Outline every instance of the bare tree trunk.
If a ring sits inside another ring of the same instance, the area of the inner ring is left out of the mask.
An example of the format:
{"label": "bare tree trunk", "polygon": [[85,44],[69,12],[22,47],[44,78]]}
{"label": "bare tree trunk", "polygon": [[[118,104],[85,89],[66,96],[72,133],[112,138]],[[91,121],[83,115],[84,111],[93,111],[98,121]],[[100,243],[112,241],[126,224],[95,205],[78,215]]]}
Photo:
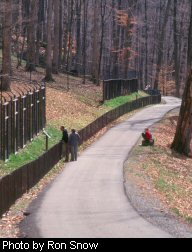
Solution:
{"label": "bare tree trunk", "polygon": [[112,78],[116,77],[117,73],[117,65],[116,67],[117,61],[117,56],[115,52],[114,51],[116,48],[116,25],[115,18],[116,20],[115,13],[115,0],[112,0],[112,7],[113,11],[112,20],[112,45],[110,59],[111,57],[110,70],[110,74],[111,78]]}
{"label": "bare tree trunk", "polygon": [[11,34],[12,16],[12,0],[6,0],[4,4],[4,17],[3,36],[3,52],[2,71],[2,76],[3,74],[2,81],[2,85],[1,89],[6,91],[10,90],[10,83],[11,65]]}
{"label": "bare tree trunk", "polygon": [[178,121],[177,128],[174,140],[172,144],[172,149],[173,149],[178,152],[192,157],[192,142],[191,144],[192,136],[192,69],[189,74],[188,81],[187,79],[185,90],[183,96],[182,103],[180,111],[179,119]]}
{"label": "bare tree trunk", "polygon": [[68,29],[67,28],[68,32],[68,40],[67,57],[67,69],[66,67],[67,73],[67,89],[69,92],[70,87],[68,86],[70,85],[69,82],[69,73],[71,68],[72,46],[72,28],[73,16],[74,12],[73,14],[74,1],[72,0],[71,0],[68,7],[69,7],[68,13],[69,12]]}
{"label": "bare tree trunk", "polygon": [[178,4],[177,0],[174,0],[174,14],[173,18],[174,22],[174,56],[175,72],[175,78],[176,92],[176,96],[179,97],[180,97],[180,66],[179,49],[179,36],[177,26],[177,4]]}
{"label": "bare tree trunk", "polygon": [[38,22],[36,34],[36,50],[35,61],[35,65],[38,66],[40,62],[39,63],[40,51],[40,34],[41,36],[40,31],[40,27],[41,23],[39,19]]}
{"label": "bare tree trunk", "polygon": [[46,70],[45,81],[49,82],[53,81],[52,72],[52,18],[53,4],[53,0],[48,0],[48,12],[47,17],[48,15],[47,22],[47,31],[48,29],[47,38],[47,43],[46,60]]}
{"label": "bare tree trunk", "polygon": [[[22,46],[24,43],[25,36],[25,32],[23,30],[23,26],[22,22],[23,24],[22,9],[22,0],[19,0],[18,9],[18,32],[16,48],[17,58],[17,67],[18,69],[20,65],[21,67],[22,62],[23,46]],[[23,39],[23,43],[22,41],[22,37],[24,37]]]}
{"label": "bare tree trunk", "polygon": [[[179,116],[176,132],[173,143],[172,144],[171,148],[178,152],[186,155],[192,157],[192,46],[191,48],[192,40],[192,12],[191,12],[191,16],[190,23],[188,41],[188,63],[189,75],[186,84],[182,100],[182,103]],[[191,9],[192,11],[192,3],[191,5]]]}
{"label": "bare tree trunk", "polygon": [[172,1],[173,0],[168,0],[165,11],[164,19],[160,35],[158,49],[157,64],[155,79],[154,85],[154,89],[158,89],[159,83],[159,75],[161,68],[162,59],[163,55],[163,47],[164,39],[166,31],[166,27],[169,15],[170,8]]}
{"label": "bare tree trunk", "polygon": [[29,12],[29,22],[27,32],[27,39],[28,37],[27,46],[27,58],[26,71],[35,71],[36,69],[35,65],[36,55],[36,48],[35,43],[36,35],[35,37],[37,23],[38,17],[38,8],[39,0],[31,0],[30,2],[30,6],[31,10]]}
{"label": "bare tree trunk", "polygon": [[79,74],[81,68],[80,66],[82,62],[81,59],[81,14],[82,0],[77,0],[76,5],[76,14],[77,18],[76,29],[76,61],[75,59],[76,63],[76,69]]}
{"label": "bare tree trunk", "polygon": [[62,60],[62,55],[63,51],[62,53],[63,45],[63,2],[64,1],[60,0],[60,17],[59,24],[60,22],[59,29],[59,66],[61,66]]}
{"label": "bare tree trunk", "polygon": [[148,25],[147,10],[147,0],[145,0],[145,85],[149,84],[148,83]]}
{"label": "bare tree trunk", "polygon": [[98,39],[99,27],[98,17],[99,13],[98,0],[94,0],[94,5],[93,12],[94,10],[93,21],[93,46],[92,63],[92,79],[94,83],[98,83],[98,68],[99,54]]}
{"label": "bare tree trunk", "polygon": [[[128,0],[129,5],[128,16],[128,22],[126,27],[125,28],[124,48],[125,48],[124,65],[124,74],[123,74],[125,79],[129,78],[128,77],[129,65],[130,59],[130,55],[131,55],[130,51],[129,51],[132,45],[132,34],[131,30],[133,29],[133,26],[131,22],[131,19],[133,19],[135,10],[135,5],[136,5],[138,0],[136,0],[133,2],[132,0]],[[146,52],[147,54],[147,51]]]}
{"label": "bare tree trunk", "polygon": [[54,74],[58,74],[59,68],[59,31],[60,17],[59,19],[60,10],[59,12],[60,6],[60,0],[55,0],[53,1],[54,7],[54,40],[53,57],[53,72]]}
{"label": "bare tree trunk", "polygon": [[100,49],[99,59],[98,70],[98,74],[97,85],[101,84],[100,83],[100,79],[101,65],[102,58],[103,52],[103,48],[104,34],[105,18],[106,11],[106,7],[107,3],[106,0],[102,0],[101,3],[101,10],[100,8],[101,14],[101,34]]}
{"label": "bare tree trunk", "polygon": [[67,31],[68,29],[68,41],[67,56],[67,72],[69,72],[71,67],[72,47],[72,26],[73,20],[74,8],[73,10],[74,6],[74,0],[71,0],[69,6],[68,5],[69,9],[69,12],[68,10],[69,14],[68,27]]}
{"label": "bare tree trunk", "polygon": [[68,7],[67,9],[68,4],[68,0],[64,0],[63,6],[64,4],[63,13],[63,32],[62,41],[63,47],[62,60],[62,64],[66,71],[67,54],[68,40]]}
{"label": "bare tree trunk", "polygon": [[[36,65],[40,65],[40,50],[41,46],[43,46],[43,35],[44,37],[43,31],[44,33],[43,29],[43,25],[45,18],[45,0],[39,0],[38,17],[38,21],[36,35]],[[44,61],[42,62],[41,63],[43,66],[44,68],[46,65],[46,63]]]}
{"label": "bare tree trunk", "polygon": [[83,84],[87,83],[86,82],[86,62],[87,64],[86,59],[86,51],[87,35],[87,21],[88,1],[90,0],[83,0],[84,7],[83,11],[84,9],[83,13],[84,11],[83,22]]}
{"label": "bare tree trunk", "polygon": [[[113,0],[112,3],[112,7],[114,10],[113,18],[112,23],[113,23],[112,27],[113,31],[112,32],[113,44],[112,61],[112,78],[119,78],[119,56],[118,49],[119,51],[120,34],[120,25],[116,23],[116,12],[115,14],[116,9],[115,5],[115,1]],[[118,3],[118,10],[120,10],[121,6],[121,0],[119,0]]]}

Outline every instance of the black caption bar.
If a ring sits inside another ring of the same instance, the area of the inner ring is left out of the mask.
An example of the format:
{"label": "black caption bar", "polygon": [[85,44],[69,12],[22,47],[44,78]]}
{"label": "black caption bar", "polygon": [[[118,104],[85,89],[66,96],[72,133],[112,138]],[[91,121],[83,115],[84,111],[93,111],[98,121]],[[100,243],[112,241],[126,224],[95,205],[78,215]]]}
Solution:
{"label": "black caption bar", "polygon": [[[9,251],[31,251],[42,252],[47,251],[45,252],[54,251],[92,251],[131,251],[131,248],[134,247],[134,249],[139,251],[141,247],[148,250],[148,251],[152,251],[150,248],[153,248],[152,244],[154,240],[155,246],[159,245],[158,248],[163,249],[165,244],[160,241],[161,239],[142,239],[142,246],[141,242],[137,242],[136,239],[130,239],[116,238],[112,239],[108,238],[79,239],[73,238],[69,239],[51,238],[26,238],[22,239],[18,238],[12,239],[7,239],[3,238],[5,239],[0,239],[0,252]],[[177,241],[174,239],[162,239],[164,240],[172,240]],[[147,240],[150,240],[150,247],[147,241]]]}

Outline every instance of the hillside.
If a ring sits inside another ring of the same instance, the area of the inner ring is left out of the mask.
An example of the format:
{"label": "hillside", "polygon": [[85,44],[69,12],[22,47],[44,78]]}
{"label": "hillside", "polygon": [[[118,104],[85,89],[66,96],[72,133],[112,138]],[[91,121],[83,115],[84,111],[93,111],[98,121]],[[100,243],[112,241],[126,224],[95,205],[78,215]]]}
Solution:
{"label": "hillside", "polygon": [[[46,105],[47,123],[46,130],[51,137],[49,140],[49,148],[59,142],[61,138],[60,126],[63,125],[69,130],[72,128],[79,130],[87,125],[106,112],[128,101],[136,99],[136,93],[129,96],[116,98],[116,99],[102,103],[102,86],[97,86],[87,79],[86,84],[82,84],[82,78],[71,76],[67,76],[61,73],[57,75],[53,75],[55,81],[51,83],[46,83]],[[19,151],[17,155],[12,154],[7,162],[1,162],[0,177],[23,165],[36,159],[45,152],[45,137],[43,134],[39,134],[32,142],[27,144],[25,148]],[[14,94],[18,95],[18,88],[26,94],[27,87],[32,87],[35,83],[41,84],[44,77],[44,68],[37,68],[37,72],[27,73],[23,66],[18,69],[13,67],[12,79],[11,92],[2,94],[9,100]],[[137,97],[146,96],[145,92],[139,92]],[[69,84],[69,92],[67,89],[67,81]]]}
{"label": "hillside", "polygon": [[[79,129],[83,127],[91,122],[99,116],[108,111],[112,108],[118,106],[118,102],[116,105],[106,102],[104,105],[102,102],[102,83],[100,83],[100,86],[97,86],[87,79],[85,84],[82,84],[83,80],[81,77],[77,77],[60,73],[57,75],[52,74],[55,81],[50,83],[46,83],[47,91],[47,99],[46,103],[47,109],[47,123],[57,128],[60,124],[65,124],[65,126],[70,128],[73,127]],[[30,86],[36,83],[41,84],[44,77],[45,69],[38,67],[36,72],[31,72],[31,81],[30,78],[30,74],[25,71],[24,67],[17,69],[13,66],[13,73],[11,89],[13,93],[16,86],[25,89],[25,86]],[[143,92],[139,92],[138,97],[145,96],[147,95]],[[131,98],[125,98],[122,102],[120,98],[120,104],[125,102]],[[137,99],[134,94],[131,99]],[[69,91],[68,89],[68,84],[69,82]]]}

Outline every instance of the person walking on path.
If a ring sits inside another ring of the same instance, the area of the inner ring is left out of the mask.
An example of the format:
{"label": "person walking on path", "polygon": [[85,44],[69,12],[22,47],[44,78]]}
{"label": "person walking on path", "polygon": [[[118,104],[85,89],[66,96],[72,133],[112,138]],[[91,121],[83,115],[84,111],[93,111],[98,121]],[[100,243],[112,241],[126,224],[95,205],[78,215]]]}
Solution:
{"label": "person walking on path", "polygon": [[72,128],[71,133],[69,137],[69,143],[71,154],[71,161],[77,161],[78,146],[80,142],[80,137],[78,133],[77,133],[75,129],[73,129]]}
{"label": "person walking on path", "polygon": [[62,132],[62,141],[61,139],[62,143],[62,158],[65,158],[65,162],[68,162],[69,158],[69,153],[68,138],[68,133],[67,128],[66,130],[64,126],[61,126],[60,129]]}

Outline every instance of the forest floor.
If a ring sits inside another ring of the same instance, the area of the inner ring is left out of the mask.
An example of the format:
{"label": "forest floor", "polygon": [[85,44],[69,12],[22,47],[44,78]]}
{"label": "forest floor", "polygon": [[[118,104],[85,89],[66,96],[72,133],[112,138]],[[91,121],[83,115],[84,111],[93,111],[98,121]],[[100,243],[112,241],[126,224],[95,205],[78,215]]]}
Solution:
{"label": "forest floor", "polygon": [[159,123],[155,124],[152,128],[153,135],[155,139],[155,147],[145,147],[141,146],[141,138],[138,145],[134,148],[125,165],[125,180],[138,187],[143,196],[146,200],[150,198],[150,196],[154,199],[159,199],[163,205],[179,218],[183,220],[192,227],[192,160],[171,150],[170,147],[173,140],[176,129],[179,111],[178,108],[168,113]]}
{"label": "forest floor", "polygon": [[[192,199],[190,193],[192,189],[192,167],[191,160],[176,154],[172,155],[169,147],[174,135],[174,131],[176,124],[177,114],[168,114],[165,119],[154,127],[154,136],[156,141],[154,149],[148,148],[143,148],[139,146],[135,149],[131,157],[132,163],[127,174],[128,178],[137,182],[139,186],[147,191],[148,185],[147,181],[150,180],[153,187],[152,191],[176,214],[189,222],[192,222]],[[47,84],[47,116],[48,124],[58,129],[60,135],[59,128],[61,124],[65,125],[69,130],[72,127],[79,129],[85,126],[96,118],[111,108],[106,106],[101,106],[102,94],[102,90],[100,86],[96,86],[91,82],[86,79],[86,84],[82,84],[82,79],[73,76],[69,76],[70,80],[69,91],[67,91],[67,76],[63,74],[59,74],[58,76],[54,75],[55,82]],[[0,237],[5,238],[20,237],[18,225],[27,214],[27,208],[31,201],[37,197],[40,191],[54,179],[64,168],[64,162],[60,161],[39,183],[14,204],[11,208],[0,220]],[[19,85],[31,85],[37,80],[39,84],[44,76],[44,70],[38,67],[38,71],[32,73],[32,82],[29,81],[29,73],[25,73],[22,69],[13,69],[13,73],[17,76],[13,82],[13,87]],[[136,112],[135,111],[120,118],[115,122],[100,131],[100,132],[81,147],[81,151],[95,141],[111,127],[115,124],[122,122]],[[146,176],[149,180],[145,181]]]}

